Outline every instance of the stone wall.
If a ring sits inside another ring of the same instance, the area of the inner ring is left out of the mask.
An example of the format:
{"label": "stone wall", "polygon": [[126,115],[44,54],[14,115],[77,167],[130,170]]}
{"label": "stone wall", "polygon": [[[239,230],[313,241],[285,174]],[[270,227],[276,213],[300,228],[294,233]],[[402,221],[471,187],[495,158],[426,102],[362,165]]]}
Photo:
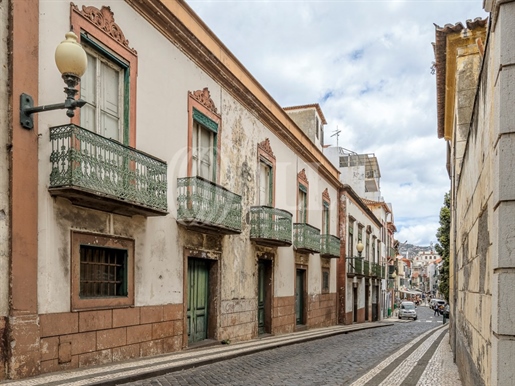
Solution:
{"label": "stone wall", "polygon": [[221,305],[222,307],[221,323],[219,331],[219,340],[225,340],[229,339],[232,342],[250,340],[257,336],[257,311],[258,307],[257,303],[257,299],[240,299],[238,300],[222,301]]}
{"label": "stone wall", "polygon": [[274,297],[272,301],[272,319],[272,334],[277,335],[282,334],[291,333],[295,331],[295,296],[289,296],[287,297]]}
{"label": "stone wall", "polygon": [[308,309],[307,324],[309,328],[318,328],[331,326],[336,324],[336,293],[327,293],[318,295],[310,296],[309,300]]}
{"label": "stone wall", "polygon": [[45,373],[102,364],[178,351],[183,347],[183,304],[170,304],[169,305],[127,308],[121,309],[48,314],[40,315],[41,337],[40,342],[41,362],[40,366],[41,373]]}

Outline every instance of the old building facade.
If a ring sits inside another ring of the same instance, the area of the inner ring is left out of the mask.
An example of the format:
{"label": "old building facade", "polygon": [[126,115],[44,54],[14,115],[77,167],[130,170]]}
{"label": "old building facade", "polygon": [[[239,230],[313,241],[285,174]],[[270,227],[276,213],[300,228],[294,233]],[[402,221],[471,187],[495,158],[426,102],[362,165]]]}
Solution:
{"label": "old building facade", "polygon": [[491,14],[488,20],[477,19],[467,21],[466,26],[460,23],[436,28],[435,50],[438,100],[438,136],[445,139],[448,147],[448,169],[451,180],[451,238],[450,263],[451,343],[463,383],[473,385],[509,385],[515,383],[515,371],[513,364],[515,354],[513,294],[515,265],[513,244],[515,228],[513,224],[514,192],[514,119],[513,112],[515,45],[512,28],[515,24],[515,3],[511,1],[493,1],[484,1],[484,9]]}
{"label": "old building facade", "polygon": [[[1,225],[0,288],[0,328],[2,335],[0,378],[15,379],[45,373],[176,351],[210,340],[235,341],[337,324],[337,279],[341,226],[338,170],[322,154],[320,144],[310,138],[311,131],[322,138],[325,120],[318,105],[314,127],[300,127],[268,94],[183,1],[121,1],[89,2],[45,1],[23,2],[13,0],[0,2],[0,24],[10,26],[0,31],[0,71],[8,81],[0,82],[0,114],[2,154],[0,184]],[[53,58],[55,47],[71,28],[88,56],[88,67],[79,87],[84,106],[70,120],[62,110],[32,114],[34,128],[24,128],[19,111],[29,94],[37,106],[62,100],[62,86]],[[310,105],[294,109],[313,111]]]}

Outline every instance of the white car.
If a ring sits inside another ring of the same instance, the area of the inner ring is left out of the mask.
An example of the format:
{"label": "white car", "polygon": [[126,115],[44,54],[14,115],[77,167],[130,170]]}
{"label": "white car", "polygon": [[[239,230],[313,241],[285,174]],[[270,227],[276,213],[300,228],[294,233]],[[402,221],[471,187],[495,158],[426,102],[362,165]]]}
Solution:
{"label": "white car", "polygon": [[414,320],[417,320],[417,315],[416,306],[414,302],[410,302],[406,301],[402,302],[399,310],[398,318],[401,319],[406,318],[410,318]]}

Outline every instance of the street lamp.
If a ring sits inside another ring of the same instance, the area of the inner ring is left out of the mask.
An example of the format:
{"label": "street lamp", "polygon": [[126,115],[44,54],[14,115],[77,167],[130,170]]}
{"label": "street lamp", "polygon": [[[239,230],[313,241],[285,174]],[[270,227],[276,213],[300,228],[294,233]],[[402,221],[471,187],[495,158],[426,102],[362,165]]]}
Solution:
{"label": "street lamp", "polygon": [[79,43],[76,34],[71,31],[65,34],[66,39],[57,46],[55,53],[55,60],[58,68],[62,75],[62,77],[67,86],[63,89],[67,96],[64,103],[40,106],[34,106],[33,99],[29,94],[22,93],[20,97],[20,125],[26,129],[33,129],[34,126],[32,114],[47,111],[62,109],[67,109],[66,113],[69,118],[73,117],[75,108],[80,108],[86,104],[86,101],[80,99],[76,101],[75,97],[78,91],[75,87],[79,84],[80,79],[85,72],[87,67],[87,54]]}
{"label": "street lamp", "polygon": [[358,257],[361,257],[362,252],[364,248],[364,246],[361,242],[360,240],[356,246],[357,251],[358,253]]}

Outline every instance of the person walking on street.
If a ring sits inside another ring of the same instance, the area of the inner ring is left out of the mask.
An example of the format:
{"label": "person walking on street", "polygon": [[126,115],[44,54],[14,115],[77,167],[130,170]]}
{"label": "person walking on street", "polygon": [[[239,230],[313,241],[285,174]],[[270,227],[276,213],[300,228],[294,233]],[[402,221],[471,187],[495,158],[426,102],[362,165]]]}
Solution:
{"label": "person walking on street", "polygon": [[434,305],[434,316],[438,316],[439,314],[439,310],[438,305],[436,302]]}

